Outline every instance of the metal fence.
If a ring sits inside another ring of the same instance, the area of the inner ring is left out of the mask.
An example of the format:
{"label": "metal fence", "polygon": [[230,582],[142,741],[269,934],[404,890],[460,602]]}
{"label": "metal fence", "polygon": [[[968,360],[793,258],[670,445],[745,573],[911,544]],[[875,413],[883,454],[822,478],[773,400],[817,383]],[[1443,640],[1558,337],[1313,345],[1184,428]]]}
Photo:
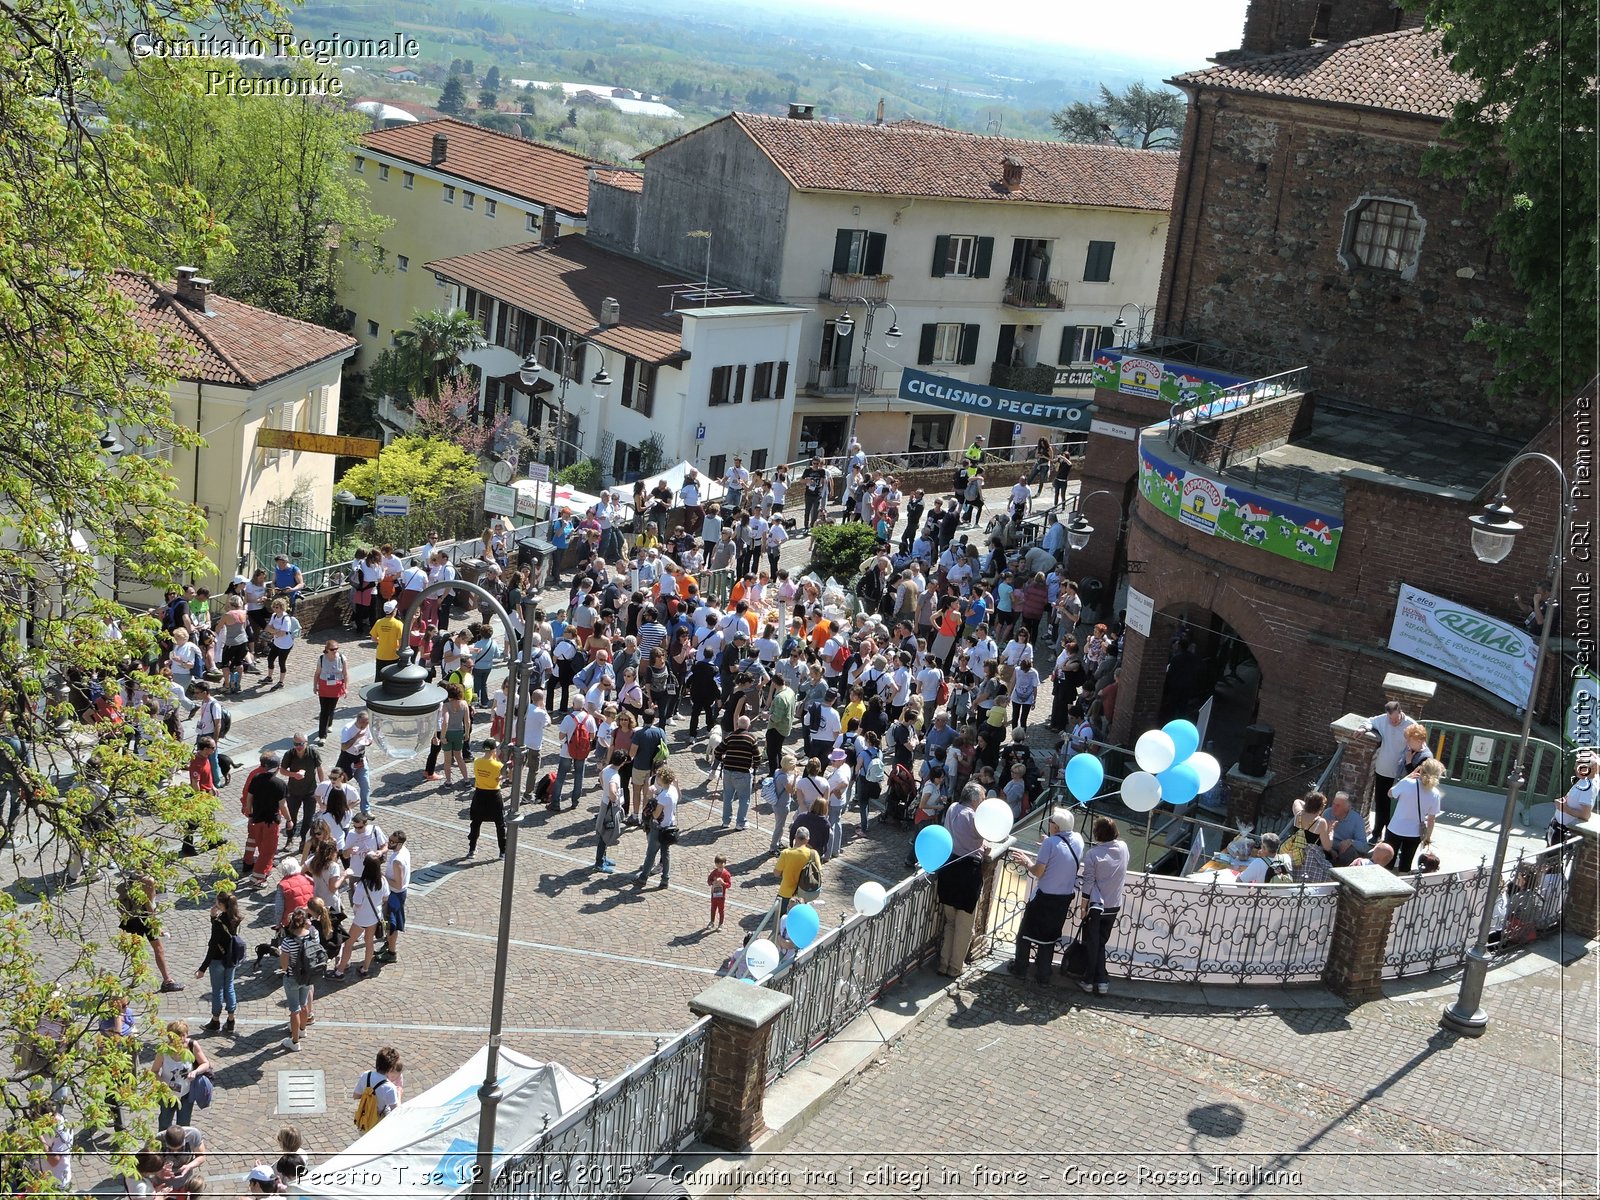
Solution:
{"label": "metal fence", "polygon": [[[1461,964],[1473,944],[1488,895],[1489,869],[1486,858],[1474,867],[1449,872],[1423,873],[1415,870],[1408,878],[1415,891],[1395,912],[1385,952],[1383,974],[1386,979],[1424,973]],[[1559,846],[1521,852],[1506,865],[1491,926],[1490,955],[1497,962],[1512,957],[1538,936],[1560,927],[1574,848],[1579,844],[1576,839]],[[1511,935],[1506,934],[1508,919],[1512,924]]]}
{"label": "metal fence", "polygon": [[773,1024],[768,1045],[767,1074],[770,1081],[780,1076],[817,1046],[833,1037],[889,987],[935,955],[943,928],[934,878],[920,873],[892,887],[884,911],[871,919],[852,914],[842,925],[824,932],[793,961],[765,983],[768,988],[791,996],[794,1002]]}
{"label": "metal fence", "polygon": [[592,1099],[544,1130],[496,1171],[492,1191],[497,1197],[608,1197],[693,1141],[703,1131],[710,1018],[704,1018],[618,1078],[598,1086]]}
{"label": "metal fence", "polygon": [[[1337,884],[1247,885],[1181,879],[1147,873],[1128,877],[1121,911],[1106,950],[1108,973],[1123,977],[1187,983],[1212,982],[1281,984],[1319,981],[1329,953],[1337,907]],[[1033,855],[1011,854],[999,865],[990,933],[996,945],[1013,946],[1032,883],[1027,871]],[[1073,919],[1065,932],[1069,939],[1076,926]]]}
{"label": "metal fence", "polygon": [[[1518,733],[1429,721],[1427,725],[1432,752],[1446,768],[1446,778],[1462,786],[1487,790],[1502,790],[1512,773],[1519,742]],[[1521,820],[1527,821],[1531,806],[1550,802],[1565,792],[1574,754],[1544,739],[1529,738],[1526,783],[1520,795]]]}

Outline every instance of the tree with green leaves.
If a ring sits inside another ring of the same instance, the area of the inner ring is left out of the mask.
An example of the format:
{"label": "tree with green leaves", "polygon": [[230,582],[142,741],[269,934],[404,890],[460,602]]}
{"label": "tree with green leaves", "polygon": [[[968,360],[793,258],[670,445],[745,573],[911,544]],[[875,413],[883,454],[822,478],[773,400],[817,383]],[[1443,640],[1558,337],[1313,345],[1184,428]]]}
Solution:
{"label": "tree with green leaves", "polygon": [[383,447],[377,459],[363,461],[350,469],[339,480],[337,486],[371,503],[381,488],[383,494],[410,495],[413,506],[424,505],[440,497],[462,489],[482,486],[482,475],[475,455],[454,442],[435,436],[408,434]]}
{"label": "tree with green leaves", "polygon": [[[103,1131],[120,1163],[149,1140],[163,1084],[135,1063],[121,1039],[99,1035],[129,1005],[148,1029],[155,982],[141,941],[116,930],[117,882],[148,878],[157,898],[150,920],[158,925],[173,895],[199,901],[230,872],[221,860],[177,856],[179,832],[191,828],[203,845],[222,844],[215,803],[190,787],[183,769],[191,754],[143,701],[118,709],[126,678],[135,697],[159,697],[158,682],[142,669],[158,655],[157,623],[115,601],[118,587],[167,584],[207,572],[205,515],[175,494],[167,458],[196,444],[196,435],[174,421],[168,390],[174,364],[167,345],[139,327],[119,282],[125,269],[166,277],[180,250],[220,251],[224,241],[204,197],[186,181],[151,174],[145,165],[161,151],[148,129],[115,119],[109,60],[137,29],[161,40],[190,36],[178,17],[224,26],[243,36],[266,36],[279,11],[247,0],[128,6],[114,0],[7,0],[0,11],[0,285],[0,855],[18,882],[0,894],[0,1189],[11,1195],[55,1188],[39,1154],[61,1105],[75,1126]],[[112,1107],[120,1104],[133,1114],[124,1132],[112,1132]]]}
{"label": "tree with green leaves", "polygon": [[498,96],[496,91],[486,88],[480,91],[478,98],[478,107],[492,114],[498,107]]}
{"label": "tree with green leaves", "polygon": [[1183,94],[1166,88],[1151,88],[1136,82],[1120,93],[1114,93],[1104,84],[1099,86],[1100,98],[1097,102],[1075,102],[1051,115],[1051,122],[1060,136],[1069,141],[1102,144],[1142,149],[1175,149],[1180,145],[1187,107]]}
{"label": "tree with green leaves", "polygon": [[1596,375],[1598,257],[1597,252],[1597,163],[1600,159],[1595,112],[1597,13],[1594,4],[1555,0],[1513,4],[1503,0],[1433,0],[1426,15],[1429,25],[1440,30],[1452,68],[1478,85],[1474,97],[1457,102],[1444,130],[1445,140],[1428,155],[1427,168],[1468,182],[1470,205],[1490,212],[1490,228],[1528,305],[1521,324],[1482,323],[1468,334],[1468,341],[1492,347],[1499,370],[1492,387],[1502,396],[1544,395],[1554,404],[1574,395]]}
{"label": "tree with green leaves", "polygon": [[464,310],[436,310],[416,314],[407,328],[396,334],[394,349],[406,372],[406,392],[413,397],[424,394],[437,397],[445,380],[458,374],[462,370],[461,355],[487,345],[483,331],[476,318]]}
{"label": "tree with green leaves", "polygon": [[177,217],[160,221],[142,248],[170,266],[185,261],[214,278],[221,294],[288,316],[340,328],[347,319],[335,296],[342,275],[335,241],[362,248],[345,252],[374,266],[370,250],[391,223],[372,212],[365,182],[348,168],[348,149],[367,130],[365,119],[314,96],[235,96],[209,88],[208,77],[220,60],[151,57],[134,62],[117,85],[111,110],[114,119],[138,129],[154,151],[143,160],[146,174],[162,189],[193,188],[206,200],[208,228],[180,234]]}
{"label": "tree with green leaves", "polygon": [[436,106],[441,113],[459,118],[467,112],[467,99],[465,89],[459,77],[453,74],[446,82]]}
{"label": "tree with green leaves", "polygon": [[495,92],[499,90],[501,78],[499,67],[492,65],[487,71],[483,80],[483,87],[486,91]]}

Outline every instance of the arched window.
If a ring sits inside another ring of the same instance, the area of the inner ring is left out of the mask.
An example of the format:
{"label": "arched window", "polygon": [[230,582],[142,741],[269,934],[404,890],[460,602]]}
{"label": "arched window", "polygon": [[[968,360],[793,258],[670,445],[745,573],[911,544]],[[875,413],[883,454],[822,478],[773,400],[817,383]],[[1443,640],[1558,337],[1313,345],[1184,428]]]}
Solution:
{"label": "arched window", "polygon": [[1342,253],[1346,267],[1360,265],[1371,269],[1397,273],[1408,279],[1414,276],[1426,224],[1414,205],[1407,201],[1382,198],[1364,198],[1347,210]]}

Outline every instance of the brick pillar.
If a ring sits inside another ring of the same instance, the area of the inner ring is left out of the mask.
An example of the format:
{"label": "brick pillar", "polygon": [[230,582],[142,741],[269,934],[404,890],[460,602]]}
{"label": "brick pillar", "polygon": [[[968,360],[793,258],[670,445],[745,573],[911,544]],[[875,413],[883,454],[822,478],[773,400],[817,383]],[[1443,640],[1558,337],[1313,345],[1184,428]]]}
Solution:
{"label": "brick pillar", "polygon": [[1394,911],[1415,892],[1410,882],[1378,866],[1336,868],[1330,873],[1339,886],[1336,920],[1323,980],[1336,994],[1358,1004],[1381,996],[1382,968]]}
{"label": "brick pillar", "polygon": [[1367,719],[1352,713],[1343,716],[1330,724],[1330,732],[1336,743],[1343,749],[1338,777],[1332,781],[1334,790],[1344,790],[1350,794],[1353,806],[1365,815],[1371,815],[1371,793],[1374,777],[1375,756],[1380,743],[1378,735],[1374,732],[1365,732]]}
{"label": "brick pillar", "polygon": [[771,1024],[792,1004],[791,996],[730,979],[719,980],[689,1001],[692,1013],[713,1018],[709,1037],[706,1100],[708,1123],[704,1138],[710,1144],[733,1150],[747,1149],[766,1129],[763,1108],[766,1079],[766,1055]]}
{"label": "brick pillar", "polygon": [[1016,839],[1008,837],[1005,843],[994,847],[991,854],[985,857],[982,866],[983,879],[977,904],[974,911],[973,936],[967,956],[967,962],[979,961],[988,954],[991,942],[989,930],[1000,865],[1003,858],[1016,844]]}
{"label": "brick pillar", "polygon": [[1404,711],[1414,719],[1421,721],[1424,710],[1436,693],[1438,685],[1434,682],[1392,672],[1386,674],[1382,682],[1382,689],[1386,701],[1395,700],[1400,702]]}
{"label": "brick pillar", "polygon": [[1600,938],[1600,820],[1592,818],[1576,826],[1574,830],[1583,839],[1572,867],[1563,920],[1566,930],[1587,941]]}
{"label": "brick pillar", "polygon": [[1276,773],[1270,771],[1264,776],[1245,775],[1235,766],[1226,773],[1228,818],[1230,824],[1237,826],[1248,822],[1254,829],[1258,829],[1262,810],[1264,793],[1276,778]]}

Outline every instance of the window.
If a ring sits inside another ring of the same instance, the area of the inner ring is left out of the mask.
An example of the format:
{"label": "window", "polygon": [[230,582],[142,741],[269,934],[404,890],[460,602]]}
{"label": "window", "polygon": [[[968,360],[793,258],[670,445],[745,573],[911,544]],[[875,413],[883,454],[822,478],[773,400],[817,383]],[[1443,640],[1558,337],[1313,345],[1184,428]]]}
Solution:
{"label": "window", "polygon": [[1407,278],[1414,276],[1425,225],[1414,205],[1405,201],[1382,199],[1364,199],[1348,210],[1343,252],[1347,267],[1357,263],[1372,269],[1398,273]]}
{"label": "window", "polygon": [[414,173],[405,170],[402,174],[402,180],[403,188],[411,191],[414,187]]}
{"label": "window", "polygon": [[525,215],[525,227],[528,232],[538,232],[541,227],[541,220],[539,214],[530,212]]}
{"label": "window", "polygon": [[455,200],[455,194],[456,190],[454,186],[450,185],[445,185],[443,191],[444,193],[443,198],[445,203],[450,204],[454,204]]}
{"label": "window", "polygon": [[633,410],[647,418],[653,416],[653,388],[656,370],[654,366],[630,358],[625,360],[620,400],[622,406]]}
{"label": "window", "polygon": [[390,176],[390,167],[386,164],[380,164],[379,169],[379,175],[380,181],[387,181]]}
{"label": "window", "polygon": [[734,366],[729,365],[716,367],[712,369],[708,403],[712,406],[735,404],[743,402],[746,371],[746,367],[742,365]]}
{"label": "window", "polygon": [[719,480],[726,474],[727,454],[718,454],[710,457],[708,466],[707,477],[714,480]]}
{"label": "window", "polygon": [[1069,326],[1063,329],[1060,355],[1057,361],[1062,365],[1092,363],[1096,352],[1100,348],[1114,344],[1116,331],[1110,326]]}
{"label": "window", "polygon": [[969,365],[976,361],[977,345],[980,327],[976,324],[964,325],[956,323],[929,323],[922,326],[918,360],[919,365],[932,363]]}
{"label": "window", "polygon": [[368,319],[367,324],[367,332],[369,337],[376,338],[379,336],[379,325],[377,321]]}
{"label": "window", "polygon": [[923,416],[919,415],[912,418],[909,448],[910,452],[944,451],[949,447],[953,426],[953,416]]}
{"label": "window", "polygon": [[436,287],[440,288],[444,288],[447,286],[446,281],[444,276],[436,273],[434,277],[435,281]]}
{"label": "window", "polygon": [[402,254],[396,256],[397,269],[402,272],[408,271],[409,265],[409,260],[408,256]]}
{"label": "window", "polygon": [[362,156],[356,156],[354,160],[354,168],[357,173],[364,173],[366,159]]}
{"label": "window", "polygon": [[836,233],[836,241],[832,269],[833,273],[875,275],[882,274],[887,235],[863,230],[839,229]]}
{"label": "window", "polygon": [[787,388],[788,361],[783,361],[759,363],[755,365],[752,379],[751,398],[754,401],[782,398]]}
{"label": "window", "polygon": [[750,455],[750,470],[755,471],[759,471],[763,470],[767,467],[769,451],[765,448],[753,450]]}
{"label": "window", "polygon": [[497,216],[497,201],[485,197],[484,204],[484,214],[486,218],[493,219]]}
{"label": "window", "polygon": [[1084,282],[1109,282],[1111,278],[1111,269],[1115,246],[1115,242],[1097,241],[1089,241],[1084,272]]}
{"label": "window", "polygon": [[1315,11],[1311,36],[1311,40],[1322,41],[1328,40],[1332,13],[1332,4],[1318,4]]}
{"label": "window", "polygon": [[463,206],[466,210],[473,210],[475,206],[475,193],[469,190],[464,190],[462,194]]}
{"label": "window", "polygon": [[971,235],[941,235],[936,237],[931,274],[935,277],[957,277],[988,278],[992,261],[994,238]]}

